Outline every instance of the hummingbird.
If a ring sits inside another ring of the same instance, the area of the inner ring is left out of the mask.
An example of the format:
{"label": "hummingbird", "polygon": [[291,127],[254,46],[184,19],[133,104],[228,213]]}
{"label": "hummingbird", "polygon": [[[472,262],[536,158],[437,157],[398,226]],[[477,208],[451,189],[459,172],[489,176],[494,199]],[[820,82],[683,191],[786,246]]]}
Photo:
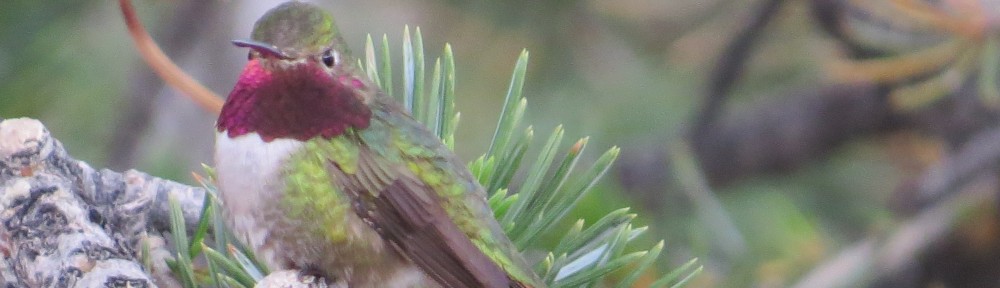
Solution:
{"label": "hummingbird", "polygon": [[218,117],[215,151],[216,170],[226,225],[273,270],[297,269],[348,287],[545,287],[500,228],[486,201],[487,195],[459,158],[361,72],[329,13],[312,4],[291,1],[269,10],[255,23],[250,39],[232,41],[238,47],[249,48],[248,60]]}

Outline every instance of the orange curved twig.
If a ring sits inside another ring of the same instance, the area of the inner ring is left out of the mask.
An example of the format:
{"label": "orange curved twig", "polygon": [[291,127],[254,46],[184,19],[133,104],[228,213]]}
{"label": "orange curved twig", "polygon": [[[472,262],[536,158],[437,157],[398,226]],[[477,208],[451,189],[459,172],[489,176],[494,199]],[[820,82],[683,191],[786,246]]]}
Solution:
{"label": "orange curved twig", "polygon": [[223,99],[213,92],[199,83],[170,60],[149,35],[139,20],[132,5],[130,0],[118,0],[131,37],[144,60],[167,84],[182,92],[204,109],[217,114],[221,111]]}

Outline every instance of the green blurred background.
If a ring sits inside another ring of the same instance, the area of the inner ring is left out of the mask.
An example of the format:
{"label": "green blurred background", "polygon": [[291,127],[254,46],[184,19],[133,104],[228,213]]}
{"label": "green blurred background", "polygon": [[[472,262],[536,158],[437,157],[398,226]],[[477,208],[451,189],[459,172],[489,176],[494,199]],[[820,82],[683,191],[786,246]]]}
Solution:
{"label": "green blurred background", "polygon": [[[932,244],[898,255],[885,246],[924,210],[896,210],[898,192],[947,155],[950,146],[943,136],[904,124],[830,144],[818,155],[784,168],[747,172],[731,179],[705,178],[699,170],[676,159],[692,156],[684,144],[710,85],[718,59],[767,2],[782,2],[757,36],[742,77],[730,91],[720,118],[794,101],[799,92],[843,82],[830,74],[830,63],[861,54],[821,30],[818,3],[843,1],[692,0],[422,1],[316,1],[331,10],[355,54],[361,53],[366,33],[388,34],[394,54],[398,54],[404,25],[421,27],[429,59],[438,56],[445,42],[453,44],[457,66],[457,110],[463,113],[455,149],[467,161],[486,151],[517,54],[524,48],[532,52],[525,93],[529,101],[527,117],[538,133],[545,134],[564,123],[568,139],[592,136],[585,158],[592,162],[603,150],[617,144],[624,151],[621,159],[596,192],[585,199],[576,213],[590,221],[618,207],[631,206],[639,211],[641,223],[652,226],[646,241],[666,240],[664,271],[697,256],[706,269],[692,284],[697,287],[781,287],[808,284],[809,276],[830,275],[848,286],[944,287],[1000,283],[995,275],[979,282],[966,282],[957,266],[996,272],[991,261],[977,259],[996,254],[993,196],[980,196],[947,217],[946,231],[928,237]],[[137,170],[191,184],[190,171],[200,171],[199,163],[211,163],[214,118],[156,78],[135,51],[114,1],[42,1],[8,0],[0,4],[0,118],[29,117],[41,119],[72,155],[97,167]],[[228,40],[247,37],[255,19],[280,1],[237,1],[139,0],[135,4],[153,37],[180,66],[220,95],[230,91],[247,53],[231,45]],[[822,266],[857,271],[843,274],[823,272]],[[952,252],[934,250],[954,246],[981,250]],[[868,243],[876,246],[859,258],[844,253],[863,251]],[[996,190],[993,182],[968,189]],[[770,113],[821,113],[772,109]],[[718,165],[739,166],[740,157]],[[917,264],[893,266],[892,261],[912,261]],[[905,119],[917,112],[895,111]],[[864,15],[866,5],[851,7]],[[875,56],[892,56],[883,49]]]}

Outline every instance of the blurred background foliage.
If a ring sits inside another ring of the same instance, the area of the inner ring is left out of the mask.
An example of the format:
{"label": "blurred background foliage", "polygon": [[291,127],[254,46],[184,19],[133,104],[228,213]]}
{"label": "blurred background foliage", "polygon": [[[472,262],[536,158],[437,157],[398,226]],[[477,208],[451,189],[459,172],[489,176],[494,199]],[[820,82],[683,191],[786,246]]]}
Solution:
{"label": "blurred background foliage", "polygon": [[[319,2],[333,12],[350,47],[360,53],[366,33],[387,34],[397,52],[404,25],[421,26],[429,60],[438,55],[432,47],[453,46],[457,65],[457,110],[463,112],[455,149],[468,161],[487,147],[514,63],[522,47],[532,52],[524,94],[529,98],[528,121],[544,132],[563,122],[568,139],[591,135],[592,152],[619,145],[624,153],[610,176],[580,205],[579,216],[591,220],[621,206],[637,207],[641,222],[653,227],[648,240],[666,238],[666,269],[698,256],[706,269],[691,285],[698,287],[872,286],[915,287],[994,287],[1000,284],[1000,224],[996,214],[1000,149],[991,150],[998,118],[992,97],[996,91],[998,1],[984,0],[810,0],[560,0],[556,1],[352,0]],[[8,0],[0,4],[0,118],[39,117],[72,154],[96,167],[138,170],[188,183],[201,162],[211,163],[214,117],[166,86],[140,61],[114,3],[106,1],[44,1]],[[218,94],[229,92],[247,53],[230,45],[228,40],[248,37],[254,19],[281,1],[235,1],[143,0],[135,3],[151,34],[178,64]],[[596,152],[582,157],[593,162]]]}

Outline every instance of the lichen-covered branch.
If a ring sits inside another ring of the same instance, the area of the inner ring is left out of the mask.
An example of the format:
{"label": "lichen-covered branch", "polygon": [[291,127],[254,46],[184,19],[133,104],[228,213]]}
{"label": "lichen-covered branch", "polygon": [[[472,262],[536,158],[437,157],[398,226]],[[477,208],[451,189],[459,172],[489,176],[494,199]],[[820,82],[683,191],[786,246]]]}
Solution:
{"label": "lichen-covered branch", "polygon": [[[986,130],[975,136],[951,157],[927,170],[913,185],[904,185],[902,189],[913,189],[919,204],[918,212],[889,235],[868,237],[845,249],[816,267],[794,287],[833,287],[858,286],[857,281],[878,281],[882,284],[897,282],[901,272],[920,268],[922,264],[919,258],[941,241],[954,229],[954,223],[962,217],[967,217],[968,207],[993,199],[992,190],[965,186],[985,182],[991,186],[996,185],[995,171],[1000,168],[1000,127]],[[891,284],[875,286],[900,286]]]}
{"label": "lichen-covered branch", "polygon": [[167,254],[158,231],[167,231],[167,197],[176,197],[185,209],[185,220],[189,225],[197,222],[204,190],[157,178],[135,170],[120,173],[104,169],[97,170],[68,156],[66,151],[37,120],[21,118],[0,121],[0,229],[0,250],[4,258],[0,262],[0,279],[4,287],[143,287],[172,286],[164,266],[155,266],[148,272],[139,262],[142,244],[150,248],[150,257],[158,264]]}

